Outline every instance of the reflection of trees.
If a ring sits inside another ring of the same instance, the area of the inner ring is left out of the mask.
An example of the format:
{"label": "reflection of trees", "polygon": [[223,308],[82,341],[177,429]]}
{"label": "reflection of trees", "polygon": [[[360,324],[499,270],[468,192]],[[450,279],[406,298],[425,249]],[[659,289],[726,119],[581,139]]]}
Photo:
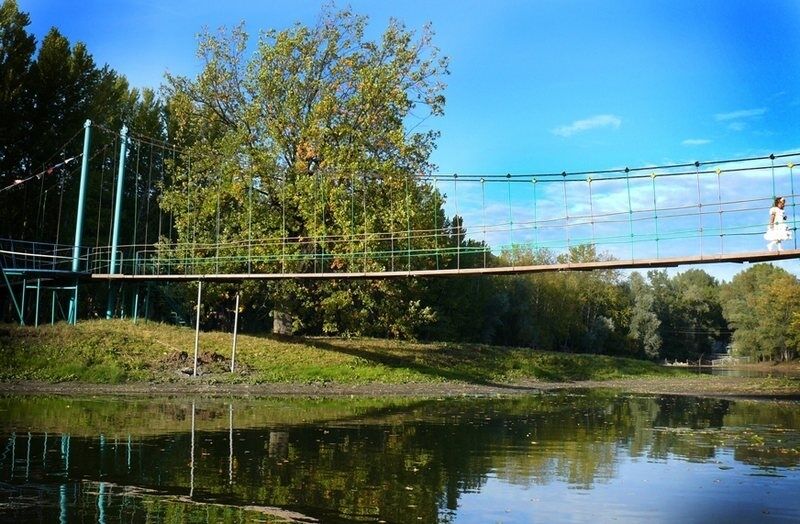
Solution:
{"label": "reflection of trees", "polygon": [[[280,418],[260,427],[253,425],[260,403],[252,400],[243,411],[246,424],[228,431],[229,406],[209,401],[195,413],[194,456],[190,454],[191,440],[185,407],[166,409],[180,419],[171,432],[153,435],[142,418],[141,437],[72,437],[69,441],[70,458],[66,479],[87,479],[148,490],[148,506],[161,517],[172,511],[167,503],[151,502],[166,494],[186,511],[191,484],[193,501],[225,505],[218,515],[231,517],[232,508],[253,505],[281,508],[330,522],[373,519],[432,522],[448,518],[447,510],[456,510],[461,492],[480,490],[489,474],[516,485],[532,485],[562,482],[586,489],[614,478],[620,454],[664,458],[675,455],[694,460],[709,460],[722,448],[733,449],[737,460],[760,466],[796,466],[800,445],[797,432],[781,428],[798,428],[798,408],[790,404],[754,403],[683,397],[625,397],[612,394],[561,394],[495,399],[468,399],[441,401],[405,401],[386,407],[377,402],[359,404],[354,399],[328,400],[321,404],[306,400],[263,401],[264,419],[283,409]],[[27,473],[45,483],[53,468],[66,468],[45,449],[44,434],[32,434],[30,444],[17,434],[14,449],[34,449]],[[12,469],[8,434],[0,442],[0,482],[8,480],[13,468],[20,476],[19,453]],[[56,409],[52,401],[40,405],[44,419],[51,425],[70,416],[70,409]],[[120,420],[131,405],[107,401],[100,412],[115,410],[108,420]],[[335,419],[307,421],[323,404],[336,414]],[[37,428],[35,410],[24,417],[27,427]],[[97,424],[97,416],[86,416],[87,423]],[[59,440],[50,434],[51,452]],[[7,427],[18,426],[13,417],[6,421]]]}
{"label": "reflection of trees", "polygon": [[744,463],[765,467],[800,467],[800,435],[797,430],[800,426],[800,411],[794,402],[768,404],[770,409],[764,409],[764,402],[736,402],[726,418],[726,424],[731,427],[746,428],[741,434],[734,451],[734,458]]}
{"label": "reflection of trees", "polygon": [[724,418],[732,403],[730,400],[709,399],[680,396],[669,396],[657,398],[658,412],[652,423],[655,428],[668,428],[668,431],[655,431],[652,438],[650,456],[664,459],[671,453],[693,460],[706,460],[714,457],[715,445],[702,438],[694,438],[699,434],[714,434],[709,428],[718,429],[723,426]]}
{"label": "reflection of trees", "polygon": [[733,403],[729,400],[700,398],[681,396],[664,396],[656,399],[658,406],[658,415],[653,422],[655,426],[678,427],[686,427],[694,429],[713,427],[719,428],[723,425],[725,416]]}

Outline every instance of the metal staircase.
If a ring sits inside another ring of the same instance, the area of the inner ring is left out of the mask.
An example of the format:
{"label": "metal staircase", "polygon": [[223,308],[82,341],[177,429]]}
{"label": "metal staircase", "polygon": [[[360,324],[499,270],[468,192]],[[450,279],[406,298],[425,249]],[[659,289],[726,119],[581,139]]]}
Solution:
{"label": "metal staircase", "polygon": [[79,248],[78,271],[72,271],[75,247],[62,244],[24,241],[0,238],[0,294],[6,294],[12,303],[20,324],[24,324],[26,313],[26,291],[35,290],[35,324],[39,322],[39,298],[42,290],[65,290],[74,291],[77,280],[91,276],[86,269],[85,249]]}

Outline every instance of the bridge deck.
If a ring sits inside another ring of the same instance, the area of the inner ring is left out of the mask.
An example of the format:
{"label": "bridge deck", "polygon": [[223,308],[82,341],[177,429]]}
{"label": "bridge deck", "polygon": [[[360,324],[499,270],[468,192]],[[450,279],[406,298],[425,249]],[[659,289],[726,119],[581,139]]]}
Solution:
{"label": "bridge deck", "polygon": [[550,264],[537,265],[428,270],[366,272],[274,273],[204,274],[139,275],[121,274],[92,274],[90,279],[101,281],[136,281],[140,282],[157,281],[179,282],[188,281],[232,282],[246,280],[325,279],[374,279],[412,277],[432,277],[482,275],[503,275],[548,272],[607,270],[620,269],[649,269],[701,264],[730,263],[755,263],[800,258],[800,249],[775,252],[766,251],[648,259],[615,260],[595,262]]}
{"label": "bridge deck", "polygon": [[75,272],[68,270],[29,269],[21,268],[4,268],[3,271],[9,276],[17,276],[32,280],[36,279],[40,279],[52,281],[62,281],[86,278],[90,277],[92,273],[86,272]]}

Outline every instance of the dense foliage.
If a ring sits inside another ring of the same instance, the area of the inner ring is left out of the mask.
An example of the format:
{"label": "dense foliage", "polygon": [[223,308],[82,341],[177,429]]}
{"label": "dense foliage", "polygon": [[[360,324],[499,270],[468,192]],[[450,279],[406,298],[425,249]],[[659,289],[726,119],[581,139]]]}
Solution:
{"label": "dense foliage", "polygon": [[[110,200],[120,144],[116,132],[125,122],[136,136],[165,141],[176,149],[160,147],[161,142],[132,141],[126,155],[131,183],[124,185],[122,244],[154,244],[164,253],[179,256],[196,270],[212,263],[215,271],[293,272],[378,271],[597,261],[607,257],[590,246],[574,246],[563,255],[519,245],[500,253],[469,237],[463,219],[444,215],[445,196],[421,177],[434,171],[430,158],[438,136],[429,123],[444,113],[447,61],[435,46],[429,26],[416,33],[394,20],[373,40],[365,17],[325,7],[316,25],[265,31],[253,43],[243,27],[201,34],[198,53],[202,68],[196,77],[169,76],[161,92],[131,89],[125,77],[107,66],[98,67],[83,43],[71,43],[54,27],[39,44],[27,30],[30,20],[14,0],[3,0],[0,19],[0,237],[71,243],[77,197],[77,162],[66,161],[81,141],[83,121],[89,118],[100,126],[93,136],[84,245],[105,246],[110,235]],[[263,283],[206,286],[202,316],[207,329],[230,329],[235,291],[241,291],[241,330],[269,331],[274,313],[290,319],[295,333],[479,342],[559,351],[614,354],[673,360],[706,358],[731,343],[736,354],[761,359],[793,359],[800,344],[800,309],[797,278],[771,266],[759,264],[724,285],[699,269],[672,276],[660,270],[624,277],[620,272],[551,273],[522,276]],[[162,285],[148,287],[150,317],[177,320],[192,310],[194,288]],[[81,295],[86,316],[103,314],[106,287]],[[11,318],[7,299],[2,314]]]}

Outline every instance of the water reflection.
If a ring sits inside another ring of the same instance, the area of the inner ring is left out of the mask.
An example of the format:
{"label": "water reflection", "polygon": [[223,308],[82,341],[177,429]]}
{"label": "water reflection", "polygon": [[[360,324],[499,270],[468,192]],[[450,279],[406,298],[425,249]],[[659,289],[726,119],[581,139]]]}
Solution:
{"label": "water reflection", "polygon": [[707,374],[717,376],[748,378],[760,378],[779,377],[792,378],[796,379],[800,376],[796,370],[777,367],[775,368],[755,368],[743,366],[744,367],[719,367],[713,366],[691,367],[684,369],[695,372],[698,374]]}
{"label": "water reflection", "polygon": [[727,522],[800,520],[800,509],[794,501],[800,485],[800,403],[751,402],[683,397],[620,396],[589,391],[507,398],[421,399],[284,399],[180,400],[80,399],[57,397],[0,397],[0,520],[20,522],[265,522],[504,522],[608,520],[674,522],[718,520]]}

